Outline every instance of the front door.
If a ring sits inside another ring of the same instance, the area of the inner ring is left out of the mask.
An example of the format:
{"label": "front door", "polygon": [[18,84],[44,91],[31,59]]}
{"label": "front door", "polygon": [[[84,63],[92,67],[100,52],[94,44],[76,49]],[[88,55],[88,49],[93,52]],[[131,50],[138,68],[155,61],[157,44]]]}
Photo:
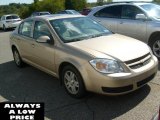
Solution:
{"label": "front door", "polygon": [[42,43],[36,42],[37,39],[43,36],[47,36],[52,39],[49,40],[53,40],[52,37],[51,33],[46,23],[42,21],[36,21],[34,27],[33,38],[35,41],[34,46],[34,50],[32,51],[35,58],[34,62],[40,66],[53,72],[55,72],[55,63],[54,58],[55,54],[54,45],[52,44],[46,43]]}
{"label": "front door", "polygon": [[121,14],[121,7],[120,5],[117,5],[113,6],[108,6],[95,13],[93,16],[93,19],[97,20],[97,21],[106,27],[111,31],[113,32],[117,32],[117,23],[120,18]]}
{"label": "front door", "polygon": [[144,41],[145,41],[146,37],[146,33],[147,21],[145,20],[136,19],[136,15],[139,14],[144,14],[144,12],[135,6],[127,5],[123,5],[122,8],[121,20],[120,18],[117,25],[117,33],[118,33],[128,36]]}

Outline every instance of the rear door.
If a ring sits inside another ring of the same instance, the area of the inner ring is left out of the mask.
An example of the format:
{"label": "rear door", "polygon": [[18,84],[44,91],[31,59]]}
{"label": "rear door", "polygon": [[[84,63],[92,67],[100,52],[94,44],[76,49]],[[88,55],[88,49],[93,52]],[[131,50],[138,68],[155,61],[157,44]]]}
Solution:
{"label": "rear door", "polygon": [[121,6],[119,5],[116,5],[112,6],[108,6],[100,10],[93,15],[94,16],[94,20],[95,19],[110,30],[114,32],[117,32],[117,24],[121,16]]}
{"label": "rear door", "polygon": [[144,12],[137,7],[132,5],[122,5],[122,10],[121,19],[119,19],[117,26],[118,31],[117,32],[121,34],[135,38],[141,40],[145,40],[146,36],[146,31],[147,21],[143,20],[136,19],[136,15],[139,14],[145,14]]}
{"label": "rear door", "polygon": [[33,25],[33,20],[27,20],[23,22],[22,22],[19,28],[18,34],[20,35],[16,37],[16,40],[19,42],[16,42],[20,45],[18,45],[19,47],[22,58],[23,58],[29,61],[33,61],[34,57],[33,56],[33,51],[32,53],[33,49],[35,40],[34,42],[32,37]]}

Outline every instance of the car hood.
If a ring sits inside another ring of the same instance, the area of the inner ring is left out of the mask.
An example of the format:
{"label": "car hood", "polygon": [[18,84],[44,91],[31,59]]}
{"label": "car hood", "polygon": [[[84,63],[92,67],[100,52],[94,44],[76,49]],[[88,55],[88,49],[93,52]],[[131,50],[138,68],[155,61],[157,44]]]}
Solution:
{"label": "car hood", "polygon": [[150,50],[148,46],[144,43],[135,39],[121,35],[117,34],[110,34],[112,35],[98,37],[89,39],[76,42],[66,43],[69,45],[73,47],[75,47],[79,49],[92,55],[96,58],[108,58],[108,56],[118,59],[124,62],[125,61],[131,60],[142,56],[148,53],[149,53]]}

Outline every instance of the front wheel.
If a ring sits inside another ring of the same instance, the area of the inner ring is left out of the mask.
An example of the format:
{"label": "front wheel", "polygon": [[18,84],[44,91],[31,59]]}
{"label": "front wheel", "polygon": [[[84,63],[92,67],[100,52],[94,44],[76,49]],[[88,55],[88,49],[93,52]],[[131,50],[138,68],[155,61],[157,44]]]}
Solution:
{"label": "front wheel", "polygon": [[70,66],[66,66],[66,68],[65,66],[62,72],[62,78],[64,86],[68,94],[72,96],[72,97],[79,98],[83,97],[85,94],[86,93],[85,88],[82,77],[81,76],[77,69],[73,68],[75,67]]}
{"label": "front wheel", "polygon": [[155,36],[151,41],[150,46],[152,50],[154,55],[160,60],[160,36]]}

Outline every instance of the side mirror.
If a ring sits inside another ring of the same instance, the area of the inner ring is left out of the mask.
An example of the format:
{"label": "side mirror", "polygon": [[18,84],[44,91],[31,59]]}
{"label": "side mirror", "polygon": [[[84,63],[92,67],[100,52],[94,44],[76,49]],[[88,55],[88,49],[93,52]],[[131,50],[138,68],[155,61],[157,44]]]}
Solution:
{"label": "side mirror", "polygon": [[53,43],[53,40],[48,36],[43,36],[39,37],[36,41],[36,42],[43,43]]}
{"label": "side mirror", "polygon": [[147,20],[147,17],[143,14],[137,14],[136,17],[137,20]]}

